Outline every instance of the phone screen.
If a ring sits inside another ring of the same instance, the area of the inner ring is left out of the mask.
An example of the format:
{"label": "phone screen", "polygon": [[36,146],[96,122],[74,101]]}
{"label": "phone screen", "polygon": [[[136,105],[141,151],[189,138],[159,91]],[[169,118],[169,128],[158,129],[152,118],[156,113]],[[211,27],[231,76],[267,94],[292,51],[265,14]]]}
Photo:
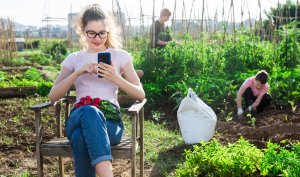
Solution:
{"label": "phone screen", "polygon": [[[107,64],[111,65],[111,53],[107,52],[102,52],[98,53],[98,63],[102,62]],[[98,75],[99,78],[102,78],[102,76]]]}

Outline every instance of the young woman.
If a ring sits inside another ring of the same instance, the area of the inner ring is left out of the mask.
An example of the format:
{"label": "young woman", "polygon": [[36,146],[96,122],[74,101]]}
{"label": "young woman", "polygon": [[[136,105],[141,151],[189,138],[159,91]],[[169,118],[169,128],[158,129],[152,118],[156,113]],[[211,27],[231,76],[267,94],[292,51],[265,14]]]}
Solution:
{"label": "young woman", "polygon": [[267,82],[268,80],[268,74],[266,71],[262,70],[263,71],[259,71],[256,75],[245,80],[241,87],[240,88],[237,94],[237,100],[238,116],[242,116],[244,112],[242,106],[242,96],[244,100],[244,105],[248,110],[250,113],[257,112],[262,112],[266,106],[267,107],[270,104],[272,99],[270,95],[268,93],[269,86]]}
{"label": "young woman", "polygon": [[[49,98],[53,103],[63,97],[73,84],[75,84],[76,90],[76,98],[78,104],[84,98],[107,100],[118,109],[117,94],[119,88],[129,95],[139,100],[144,100],[145,94],[139,79],[134,69],[132,62],[132,57],[125,51],[116,48],[120,47],[119,33],[114,23],[114,19],[97,4],[93,4],[86,7],[80,15],[78,23],[78,31],[86,45],[86,48],[68,55],[62,63],[62,68],[49,94]],[[66,121],[66,134],[71,143],[73,153],[75,168],[75,173],[77,177],[93,177],[97,175],[101,177],[113,177],[111,161],[112,160],[111,149],[111,145],[117,144],[121,141],[124,127],[121,119],[117,120],[107,119],[99,109],[93,105],[86,105],[84,106],[76,106],[71,112],[69,117]],[[97,61],[97,54],[100,52],[109,52],[111,55],[111,65]],[[98,78],[99,74],[103,78]]]}

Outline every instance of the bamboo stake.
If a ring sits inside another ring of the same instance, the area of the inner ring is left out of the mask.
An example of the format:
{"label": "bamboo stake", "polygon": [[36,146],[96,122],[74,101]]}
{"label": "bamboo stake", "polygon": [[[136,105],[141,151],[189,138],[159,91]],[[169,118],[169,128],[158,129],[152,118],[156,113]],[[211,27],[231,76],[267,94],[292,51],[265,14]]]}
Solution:
{"label": "bamboo stake", "polygon": [[120,1],[116,0],[116,3],[118,8],[118,12],[121,24],[123,37],[125,46],[126,46],[127,43],[125,31],[125,28],[122,17],[122,12],[120,7],[119,2]]}
{"label": "bamboo stake", "polygon": [[152,29],[152,34],[149,34],[153,37],[151,38],[152,40],[152,44],[153,46],[152,47],[156,46],[155,45],[155,35],[154,37],[155,33],[155,0],[153,0],[153,7],[152,22],[152,26],[153,24]]}
{"label": "bamboo stake", "polygon": [[6,26],[4,21],[2,21],[2,25],[4,30],[3,33],[4,41],[3,39],[4,45],[3,44],[4,48],[3,46],[4,52],[4,61],[3,59],[4,63],[7,63],[8,61],[8,49],[7,51],[8,47],[8,42],[7,38],[8,39]]}
{"label": "bamboo stake", "polygon": [[184,15],[186,19],[186,14],[185,1],[183,0],[183,4],[182,17],[182,21],[181,32],[183,32],[186,26],[185,20],[184,19]]}
{"label": "bamboo stake", "polygon": [[[295,19],[298,23],[297,13],[298,9],[298,0],[296,1],[295,14]],[[296,31],[297,25],[297,23],[294,28],[294,41],[295,41],[297,41]],[[297,51],[296,47],[297,49],[297,44],[294,42],[294,47],[293,54],[295,57],[295,52]]]}
{"label": "bamboo stake", "polygon": [[243,16],[244,12],[243,3],[241,1],[241,27],[244,27],[243,20]]}
{"label": "bamboo stake", "polygon": [[259,19],[259,29],[260,39],[263,40],[264,35],[263,37],[263,32],[262,29],[263,31],[262,25],[262,21],[261,8],[261,4],[260,0],[258,0],[259,10],[260,10]]}
{"label": "bamboo stake", "polygon": [[252,32],[252,24],[250,12],[248,3],[246,0],[248,13],[248,18],[250,25],[249,23],[250,27],[250,32]]}
{"label": "bamboo stake", "polygon": [[12,60],[15,56],[15,54],[17,50],[16,42],[14,34],[14,25],[12,20],[10,19],[8,19],[8,26],[9,42],[10,40],[9,47],[9,64],[13,63],[12,62]]}
{"label": "bamboo stake", "polygon": [[188,23],[186,31],[188,34],[190,25],[191,19],[191,17],[194,5],[195,0],[193,0],[190,12]]}
{"label": "bamboo stake", "polygon": [[225,6],[224,8],[225,5],[224,0],[223,1],[222,16],[223,30],[224,30],[223,33],[223,41],[222,42],[226,41],[225,40],[226,34],[226,28],[227,28],[224,23],[225,23]]}
{"label": "bamboo stake", "polygon": [[128,41],[126,42],[127,46],[126,44],[127,50],[130,49],[131,45],[130,39],[131,37],[131,29],[130,31],[131,25],[131,17],[130,17],[128,12],[126,8],[125,7],[125,11],[128,18],[128,23],[127,30],[124,32],[128,38],[127,37]]}
{"label": "bamboo stake", "polygon": [[231,7],[233,12],[232,16],[233,26],[234,40],[235,42],[236,37],[236,33],[235,20],[235,16],[234,5],[233,0],[231,0]]}
{"label": "bamboo stake", "polygon": [[207,18],[205,25],[206,23],[206,30],[207,32],[210,31],[211,27],[210,19],[211,19],[209,14],[208,11],[208,4],[206,0],[206,10],[207,8],[206,13],[206,20]]}
{"label": "bamboo stake", "polygon": [[296,21],[298,21],[298,0],[296,2],[295,16]]}
{"label": "bamboo stake", "polygon": [[[201,20],[202,18],[201,25],[201,33],[203,33],[203,27],[204,13],[204,8],[205,0],[202,0],[203,4],[202,2],[202,16]],[[224,1],[225,0],[223,0],[223,1]]]}
{"label": "bamboo stake", "polygon": [[215,12],[214,23],[214,29],[213,33],[216,34],[217,28],[217,18],[218,20],[217,16],[218,18],[217,8]]}
{"label": "bamboo stake", "polygon": [[3,31],[2,22],[3,20],[0,16],[0,35],[1,33],[0,38],[0,59],[4,58],[3,57],[3,49],[2,51],[3,47],[2,49],[3,45],[2,47],[3,43],[3,38],[2,40],[3,36]]}
{"label": "bamboo stake", "polygon": [[175,0],[173,13],[172,18],[172,23],[171,21],[172,25],[171,23],[172,29],[174,29],[174,22],[176,18],[176,8],[177,0]]}
{"label": "bamboo stake", "polygon": [[144,16],[142,7],[142,3],[141,0],[140,1],[140,35],[142,36],[144,33]]}

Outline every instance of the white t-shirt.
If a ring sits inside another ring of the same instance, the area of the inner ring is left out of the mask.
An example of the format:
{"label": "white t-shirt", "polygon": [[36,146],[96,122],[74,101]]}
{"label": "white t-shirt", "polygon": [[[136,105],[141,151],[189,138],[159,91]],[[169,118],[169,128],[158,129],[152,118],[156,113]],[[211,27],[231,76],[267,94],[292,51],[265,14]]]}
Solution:
{"label": "white t-shirt", "polygon": [[[118,90],[118,86],[104,78],[99,78],[97,74],[81,74],[75,81],[76,93],[76,97],[77,103],[81,97],[89,96],[92,98],[100,98],[103,100],[107,100],[116,105],[119,106],[117,100]],[[68,55],[62,63],[62,65],[68,69],[73,72],[81,67],[87,63],[97,63],[97,53],[90,53],[85,50],[80,50],[82,51],[75,52]],[[129,53],[123,50],[118,49],[108,48],[105,52],[111,52],[111,61],[116,70],[119,75],[121,75],[126,64],[132,62],[132,58]]]}

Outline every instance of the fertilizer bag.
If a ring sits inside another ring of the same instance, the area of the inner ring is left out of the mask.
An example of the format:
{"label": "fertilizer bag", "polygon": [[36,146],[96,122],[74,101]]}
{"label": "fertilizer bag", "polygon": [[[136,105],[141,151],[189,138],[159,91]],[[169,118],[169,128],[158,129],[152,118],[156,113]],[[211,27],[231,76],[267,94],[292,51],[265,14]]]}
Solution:
{"label": "fertilizer bag", "polygon": [[217,118],[216,115],[212,109],[199,98],[193,90],[189,88],[187,96],[181,101],[177,114],[180,130],[184,140],[188,144],[192,144],[199,143],[202,139],[206,142],[210,140],[213,137],[215,130]]}

